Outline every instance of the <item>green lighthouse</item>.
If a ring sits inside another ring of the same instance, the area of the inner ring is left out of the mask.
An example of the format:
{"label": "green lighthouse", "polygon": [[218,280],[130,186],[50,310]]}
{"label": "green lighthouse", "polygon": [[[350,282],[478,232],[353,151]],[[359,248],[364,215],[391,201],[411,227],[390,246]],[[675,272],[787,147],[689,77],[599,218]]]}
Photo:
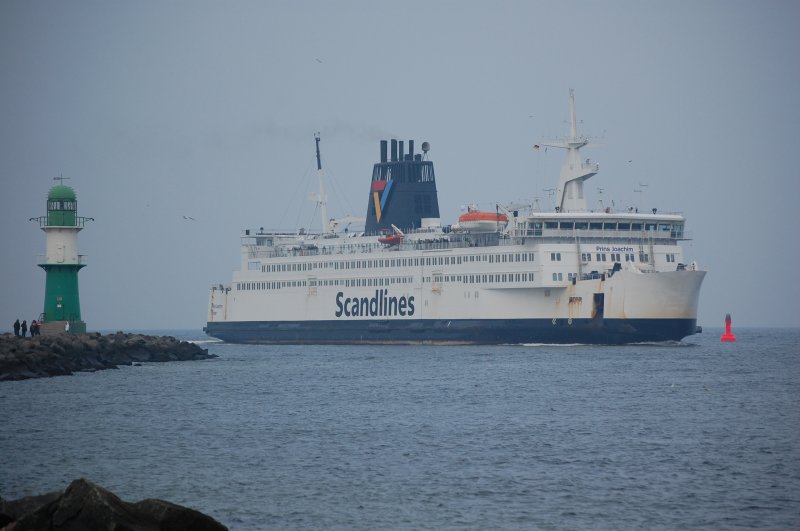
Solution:
{"label": "green lighthouse", "polygon": [[72,188],[63,184],[63,178],[55,178],[61,182],[50,189],[47,199],[47,215],[30,219],[38,222],[46,235],[46,254],[38,256],[38,264],[46,273],[45,297],[41,331],[46,334],[67,330],[71,333],[85,333],[86,325],[81,318],[78,283],[78,273],[86,264],[86,256],[78,254],[77,243],[77,235],[83,228],[86,221],[93,221],[93,218],[81,217],[77,216],[77,200],[75,192]]}

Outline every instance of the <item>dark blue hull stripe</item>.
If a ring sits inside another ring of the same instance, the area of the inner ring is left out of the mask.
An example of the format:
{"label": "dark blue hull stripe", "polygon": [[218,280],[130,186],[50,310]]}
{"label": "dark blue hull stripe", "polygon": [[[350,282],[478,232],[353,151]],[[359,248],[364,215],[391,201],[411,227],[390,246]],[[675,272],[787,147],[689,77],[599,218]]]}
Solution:
{"label": "dark blue hull stripe", "polygon": [[419,344],[426,343],[447,344],[495,344],[550,343],[621,344],[641,342],[680,340],[695,333],[697,319],[573,319],[571,323],[566,319],[514,319],[510,320],[388,320],[274,321],[209,322],[205,328],[207,335],[232,343],[291,344]]}

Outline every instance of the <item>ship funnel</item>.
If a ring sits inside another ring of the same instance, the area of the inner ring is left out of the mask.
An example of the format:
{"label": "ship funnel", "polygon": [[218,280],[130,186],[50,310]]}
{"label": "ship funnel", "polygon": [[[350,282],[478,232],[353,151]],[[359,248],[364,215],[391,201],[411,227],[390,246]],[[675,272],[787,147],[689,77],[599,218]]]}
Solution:
{"label": "ship funnel", "polygon": [[[439,219],[439,210],[433,164],[414,152],[414,140],[408,140],[408,150],[406,154],[404,141],[393,140],[380,140],[380,161],[374,165],[368,199],[365,229],[368,234],[378,234],[384,231],[393,231],[393,225],[403,230],[424,228],[424,219]],[[391,141],[390,158],[387,162],[387,148]],[[430,148],[427,142],[422,144],[423,152]]]}

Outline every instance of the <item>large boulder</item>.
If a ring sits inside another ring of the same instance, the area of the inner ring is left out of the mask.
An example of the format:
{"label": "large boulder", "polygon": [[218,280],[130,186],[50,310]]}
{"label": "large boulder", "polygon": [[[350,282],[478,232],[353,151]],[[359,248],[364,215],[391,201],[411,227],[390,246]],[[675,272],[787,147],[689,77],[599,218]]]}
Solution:
{"label": "large boulder", "polygon": [[0,525],[4,526],[1,531],[89,531],[98,530],[121,531],[222,531],[228,529],[212,518],[195,510],[161,500],[149,499],[136,503],[125,502],[109,491],[85,479],[79,479],[72,482],[65,491],[24,498],[16,501],[0,501]]}

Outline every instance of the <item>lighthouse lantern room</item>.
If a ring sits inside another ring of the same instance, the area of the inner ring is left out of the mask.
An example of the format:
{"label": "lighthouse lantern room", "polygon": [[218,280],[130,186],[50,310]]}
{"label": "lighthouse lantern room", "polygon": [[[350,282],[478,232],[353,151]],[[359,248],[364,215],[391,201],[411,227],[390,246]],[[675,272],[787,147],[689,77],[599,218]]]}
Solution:
{"label": "lighthouse lantern room", "polygon": [[86,325],[81,317],[78,282],[78,273],[86,264],[86,256],[78,254],[77,236],[87,221],[93,221],[93,218],[77,216],[77,198],[74,190],[63,183],[64,178],[59,177],[60,184],[53,186],[47,195],[47,215],[30,219],[39,223],[46,236],[46,254],[38,257],[37,263],[46,273],[46,281],[44,307],[42,316],[41,333],[46,334],[67,331],[71,333],[85,333]]}

